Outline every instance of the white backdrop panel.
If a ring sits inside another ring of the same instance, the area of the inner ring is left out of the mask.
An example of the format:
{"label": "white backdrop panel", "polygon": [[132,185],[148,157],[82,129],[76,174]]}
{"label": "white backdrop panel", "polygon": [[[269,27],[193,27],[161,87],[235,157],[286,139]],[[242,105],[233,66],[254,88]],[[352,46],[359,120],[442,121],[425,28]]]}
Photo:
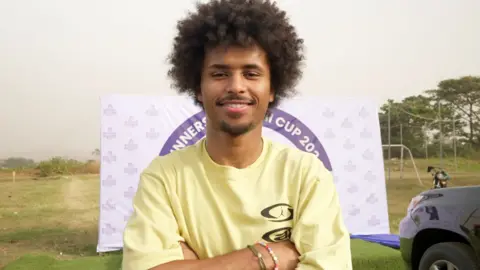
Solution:
{"label": "white backdrop panel", "polygon": [[[320,97],[304,97],[285,101],[265,123],[264,135],[275,141],[298,147],[306,151],[314,152],[332,171],[339,194],[344,215],[349,231],[353,234],[378,234],[389,233],[388,213],[381,141],[377,107],[373,102],[366,100],[325,99]],[[126,222],[132,211],[132,198],[136,191],[140,173],[162,149],[167,152],[174,147],[180,147],[184,143],[193,143],[204,136],[204,123],[203,112],[189,98],[181,96],[148,96],[113,95],[102,98],[101,119],[101,184],[98,252],[103,252],[121,249],[123,232]]]}

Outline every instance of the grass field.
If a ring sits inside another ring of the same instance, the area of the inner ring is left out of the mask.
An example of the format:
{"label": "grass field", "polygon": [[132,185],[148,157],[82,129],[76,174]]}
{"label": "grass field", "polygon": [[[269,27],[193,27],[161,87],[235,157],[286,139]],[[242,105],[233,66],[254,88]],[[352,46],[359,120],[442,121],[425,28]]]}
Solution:
{"label": "grass field", "polygon": [[[6,270],[17,269],[91,269],[108,270],[119,269],[120,265],[121,255],[115,253],[100,257],[96,253],[98,215],[99,185],[98,176],[85,176],[60,177],[52,179],[33,179],[29,177],[21,177],[13,184],[10,178],[0,177],[0,269],[8,264]],[[391,177],[387,184],[388,203],[392,233],[398,232],[398,223],[405,214],[406,208],[411,198],[420,192],[429,188],[431,180],[425,169],[427,162],[417,160],[417,166],[425,186],[419,186],[411,164],[407,162],[402,180],[398,168],[398,164],[387,164],[391,169]],[[355,239],[352,243],[355,265],[355,269],[388,269],[402,269],[398,251]],[[446,161],[446,166],[454,178],[452,185],[459,186],[480,184],[480,165],[474,162],[459,162],[458,173],[451,167],[451,161]],[[435,165],[438,161],[430,161]]]}

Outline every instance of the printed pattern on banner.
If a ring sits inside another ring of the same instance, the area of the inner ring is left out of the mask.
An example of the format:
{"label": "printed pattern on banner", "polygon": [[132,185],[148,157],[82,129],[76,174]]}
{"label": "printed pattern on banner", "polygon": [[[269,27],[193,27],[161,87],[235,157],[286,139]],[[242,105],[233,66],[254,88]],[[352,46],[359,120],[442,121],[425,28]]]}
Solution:
{"label": "printed pattern on banner", "polygon": [[[274,140],[315,154],[333,174],[348,229],[353,234],[378,234],[389,233],[389,224],[380,130],[376,105],[368,101],[337,99],[327,100],[309,97],[287,100],[277,109],[273,109],[271,115],[264,123],[264,136]],[[98,252],[104,252],[121,249],[125,225],[132,212],[132,199],[136,191],[140,174],[156,155],[163,155],[196,142],[205,136],[205,115],[188,97],[174,96],[147,96],[113,95],[102,98],[101,119],[101,183]]]}

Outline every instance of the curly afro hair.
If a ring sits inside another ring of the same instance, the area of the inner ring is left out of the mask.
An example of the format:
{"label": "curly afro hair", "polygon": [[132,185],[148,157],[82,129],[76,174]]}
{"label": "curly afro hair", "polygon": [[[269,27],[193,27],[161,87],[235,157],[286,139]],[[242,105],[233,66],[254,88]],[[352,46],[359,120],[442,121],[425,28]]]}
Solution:
{"label": "curly afro hair", "polygon": [[250,46],[257,43],[266,52],[270,66],[271,80],[271,86],[274,91],[275,98],[270,107],[278,105],[279,101],[286,97],[293,96],[296,92],[294,88],[302,75],[301,64],[304,58],[303,51],[303,39],[299,38],[295,29],[289,22],[285,12],[279,9],[273,1],[267,0],[213,0],[208,3],[197,3],[197,9],[195,13],[189,13],[187,17],[177,23],[178,35],[174,38],[173,49],[168,59],[172,66],[167,75],[173,80],[173,86],[181,94],[187,94],[193,97],[196,104],[200,105],[196,98],[200,88],[202,68],[205,55],[207,49],[222,45],[231,45]]}

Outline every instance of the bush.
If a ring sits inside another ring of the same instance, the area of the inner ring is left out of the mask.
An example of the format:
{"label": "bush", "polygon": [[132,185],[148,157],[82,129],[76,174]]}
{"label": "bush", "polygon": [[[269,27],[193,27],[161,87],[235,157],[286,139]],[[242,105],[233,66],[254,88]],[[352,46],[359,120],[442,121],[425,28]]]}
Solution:
{"label": "bush", "polygon": [[88,160],[84,165],[81,171],[77,171],[77,173],[90,174],[99,174],[100,172],[100,165],[99,161],[93,160]]}
{"label": "bush", "polygon": [[38,172],[38,176],[42,177],[46,177],[60,175],[68,175],[82,173],[99,173],[99,167],[98,162],[91,160],[85,163],[72,159],[66,159],[59,157],[54,157],[47,161],[40,162],[36,168]]}

